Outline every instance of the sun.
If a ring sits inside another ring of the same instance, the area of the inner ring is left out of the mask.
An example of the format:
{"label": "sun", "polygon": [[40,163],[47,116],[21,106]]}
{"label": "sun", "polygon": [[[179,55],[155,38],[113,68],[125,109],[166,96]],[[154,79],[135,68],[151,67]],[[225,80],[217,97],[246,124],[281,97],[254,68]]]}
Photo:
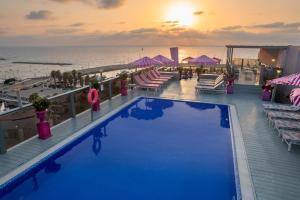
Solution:
{"label": "sun", "polygon": [[174,21],[172,22],[178,21],[178,24],[184,26],[191,26],[194,22],[193,8],[191,5],[185,4],[176,4],[178,5],[174,5],[169,8],[166,15],[166,20],[169,21]]}

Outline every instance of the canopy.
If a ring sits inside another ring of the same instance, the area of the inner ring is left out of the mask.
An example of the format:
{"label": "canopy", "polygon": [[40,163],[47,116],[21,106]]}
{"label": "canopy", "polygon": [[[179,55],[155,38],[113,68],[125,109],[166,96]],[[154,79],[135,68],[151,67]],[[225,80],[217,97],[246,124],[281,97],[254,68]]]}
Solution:
{"label": "canopy", "polygon": [[193,59],[195,58],[188,56],[190,57],[187,57],[183,59],[182,58],[182,62],[188,62]]}
{"label": "canopy", "polygon": [[195,58],[189,61],[189,64],[196,64],[200,65],[198,64],[205,65],[213,65],[217,64],[217,61],[205,55],[202,55],[202,56]]}
{"label": "canopy", "polygon": [[280,85],[287,85],[296,86],[300,86],[300,73],[295,73],[297,74],[294,74],[286,76],[271,80],[267,81],[267,85],[273,85],[271,84]]}
{"label": "canopy", "polygon": [[152,58],[153,59],[162,63],[165,64],[169,65],[174,64],[174,61],[162,55],[158,55]]}
{"label": "canopy", "polygon": [[139,67],[143,67],[155,65],[162,65],[162,63],[161,62],[150,58],[146,56],[147,57],[144,57],[140,59],[134,61],[130,63],[129,64],[133,66]]}
{"label": "canopy", "polygon": [[212,58],[218,63],[216,64],[220,64],[222,60],[222,59],[215,57]]}
{"label": "canopy", "polygon": [[294,106],[300,107],[300,88],[295,88],[297,89],[293,89],[290,95],[290,99]]}

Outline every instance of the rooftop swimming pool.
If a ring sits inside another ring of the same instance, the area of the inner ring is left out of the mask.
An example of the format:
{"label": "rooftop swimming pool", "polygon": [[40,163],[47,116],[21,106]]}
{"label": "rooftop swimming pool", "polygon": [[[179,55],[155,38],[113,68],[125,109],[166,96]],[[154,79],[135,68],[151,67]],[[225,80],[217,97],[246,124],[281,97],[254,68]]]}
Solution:
{"label": "rooftop swimming pool", "polygon": [[8,182],[0,186],[0,199],[7,200],[90,199],[98,199],[163,200],[170,199],[174,200],[181,199],[216,199],[228,200],[239,199],[239,183],[237,173],[235,173],[235,162],[229,116],[229,107],[225,105],[210,104],[197,102],[150,98],[138,98],[121,110],[104,121],[97,124],[78,138],[59,149]]}

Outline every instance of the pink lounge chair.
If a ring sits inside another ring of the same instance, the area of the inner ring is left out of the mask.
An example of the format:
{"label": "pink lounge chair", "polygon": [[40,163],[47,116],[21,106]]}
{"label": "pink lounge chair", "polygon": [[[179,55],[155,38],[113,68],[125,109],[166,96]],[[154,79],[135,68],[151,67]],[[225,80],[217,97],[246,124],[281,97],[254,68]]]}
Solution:
{"label": "pink lounge chair", "polygon": [[154,72],[160,77],[164,77],[173,78],[173,75],[164,75],[160,74],[160,73],[157,69],[153,69]]}
{"label": "pink lounge chair", "polygon": [[169,80],[172,78],[170,77],[165,77],[157,75],[157,72],[156,74],[154,70],[150,71],[150,73],[156,78],[163,78]]}
{"label": "pink lounge chair", "polygon": [[146,74],[149,78],[151,80],[156,80],[164,82],[166,82],[170,79],[166,78],[155,78],[151,72],[150,71],[147,73]]}
{"label": "pink lounge chair", "polygon": [[132,78],[134,78],[136,84],[141,88],[149,89],[153,89],[157,90],[160,86],[161,85],[155,84],[148,84],[143,81],[138,75],[136,75]]}
{"label": "pink lounge chair", "polygon": [[145,74],[141,74],[139,75],[140,77],[145,83],[150,84],[154,84],[163,85],[164,82],[160,81],[153,81],[147,78]]}

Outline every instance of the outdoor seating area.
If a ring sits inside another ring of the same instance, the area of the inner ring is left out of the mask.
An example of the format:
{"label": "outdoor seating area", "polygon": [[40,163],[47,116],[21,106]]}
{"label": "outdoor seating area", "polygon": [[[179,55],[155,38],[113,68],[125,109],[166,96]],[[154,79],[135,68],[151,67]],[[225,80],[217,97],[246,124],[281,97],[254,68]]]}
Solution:
{"label": "outdoor seating area", "polygon": [[150,71],[146,72],[142,72],[139,74],[134,75],[133,78],[136,84],[139,88],[145,89],[148,91],[149,89],[153,89],[155,93],[156,94],[158,90],[163,88],[168,82],[170,80],[175,77],[173,76],[175,75],[164,75],[160,73],[157,69],[151,69]]}
{"label": "outdoor seating area", "polygon": [[[292,145],[295,144],[300,144],[300,109],[299,111],[300,105],[300,89],[293,89],[290,94],[290,100],[293,105],[279,104],[263,104],[264,111],[268,118],[270,126],[271,124],[277,132],[282,141],[287,143],[288,147],[288,151],[291,151]],[[300,73],[279,78],[268,81],[267,85],[284,85],[299,86],[300,80]]]}

